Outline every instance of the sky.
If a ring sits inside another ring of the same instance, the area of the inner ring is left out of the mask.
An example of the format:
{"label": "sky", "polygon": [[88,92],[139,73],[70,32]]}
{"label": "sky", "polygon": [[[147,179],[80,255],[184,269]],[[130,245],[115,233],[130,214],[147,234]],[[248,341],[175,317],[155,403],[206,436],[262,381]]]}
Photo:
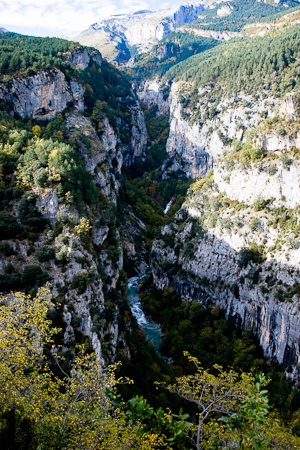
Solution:
{"label": "sky", "polygon": [[0,26],[10,31],[37,36],[60,36],[87,29],[90,25],[106,18],[110,15],[128,13],[146,9],[153,11],[168,8],[174,6],[181,2],[177,0],[162,1],[158,0],[6,0],[4,1],[0,0]]}

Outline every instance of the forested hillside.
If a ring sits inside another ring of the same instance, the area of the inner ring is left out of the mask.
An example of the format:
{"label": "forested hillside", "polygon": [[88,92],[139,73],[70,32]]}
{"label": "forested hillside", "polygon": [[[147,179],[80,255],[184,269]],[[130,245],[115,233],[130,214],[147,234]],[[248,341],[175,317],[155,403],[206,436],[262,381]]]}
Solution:
{"label": "forested hillside", "polygon": [[[278,51],[286,45],[277,41],[273,50],[273,38],[270,37],[269,42],[260,40],[256,44],[248,42],[247,37],[252,34],[259,33],[260,29],[255,29],[260,24],[279,21],[283,17],[296,22],[298,7],[296,2],[290,2],[288,12],[291,16],[287,16],[287,3],[274,6],[253,0],[245,2],[238,0],[230,3],[230,14],[223,17],[217,16],[217,10],[228,4],[222,3],[215,8],[202,12],[199,19],[182,26],[162,40],[147,53],[134,56],[129,64],[131,68],[126,70],[131,79],[137,80],[138,84],[146,79],[161,79],[167,81],[176,77],[182,79],[190,78],[193,80],[202,76],[201,61],[208,61],[209,65],[216,63],[215,58],[222,58],[223,66],[215,69],[214,77],[226,67],[227,74],[231,74],[235,69],[233,65],[238,58],[247,59],[248,46],[254,46],[251,51],[261,62],[266,55],[267,60],[263,68],[266,72],[278,62],[282,70],[284,69]],[[206,52],[221,43],[223,39],[236,39],[241,36],[241,40],[236,40],[237,44],[227,47],[227,43],[223,43],[220,48],[216,48],[210,52]],[[230,66],[226,63],[222,53],[230,51]],[[252,59],[249,63],[250,71],[254,69]],[[272,49],[270,50],[270,40],[272,40]],[[264,54],[260,55],[263,47]],[[224,30],[227,34],[221,35]],[[244,87],[239,85],[238,90]],[[243,68],[238,68],[240,73]],[[203,34],[198,30],[204,30]],[[207,23],[205,18],[210,19]],[[296,16],[292,16],[295,11]]]}
{"label": "forested hillside", "polygon": [[[298,10],[289,12],[296,2],[273,4],[250,1],[222,3],[207,11],[190,28],[209,21],[210,30],[238,31],[251,22],[248,34],[225,42],[178,29],[159,42],[149,53],[135,57],[135,64],[121,72],[104,60],[98,50],[60,39],[28,37],[12,33],[2,33],[0,41],[0,292],[0,437],[4,450],[131,449],[300,449],[299,368],[300,229],[299,224],[299,39]],[[159,328],[161,344],[159,353],[137,322],[127,296],[128,278],[136,277],[145,322],[151,317]],[[254,22],[268,16],[271,24],[266,32],[259,34],[265,22]],[[228,15],[216,15],[220,8]]]}
{"label": "forested hillside", "polygon": [[[249,23],[252,23],[279,13],[282,11],[285,15],[288,8],[300,7],[298,1],[276,2],[258,2],[255,0],[246,0],[242,1],[238,0],[234,0],[229,2],[222,2],[217,4],[214,8],[204,11],[201,15],[198,20],[194,21],[186,26],[190,28],[197,28],[205,30],[228,31],[232,31],[236,32],[241,31],[244,26]],[[222,8],[224,11],[222,14]]]}
{"label": "forested hillside", "polygon": [[165,38],[148,53],[140,55],[134,56],[134,70],[127,70],[127,73],[132,77],[130,78],[140,81],[146,78],[163,77],[169,69],[181,61],[184,61],[191,56],[205,51],[216,46],[219,42],[214,39],[196,36],[182,31],[178,31],[172,33]]}
{"label": "forested hillside", "polygon": [[[237,38],[233,41],[222,44],[204,54],[197,55],[184,62],[172,67],[165,75],[166,79],[174,78],[186,81],[191,80],[196,88],[206,83],[212,83],[225,84],[228,91],[233,92],[242,92],[252,94],[262,90],[271,90],[276,94],[282,95],[294,88],[297,89],[297,60],[299,56],[299,26],[290,27],[286,32],[272,32],[261,38],[256,39],[250,38],[241,40]],[[236,75],[232,80],[232,73]]]}

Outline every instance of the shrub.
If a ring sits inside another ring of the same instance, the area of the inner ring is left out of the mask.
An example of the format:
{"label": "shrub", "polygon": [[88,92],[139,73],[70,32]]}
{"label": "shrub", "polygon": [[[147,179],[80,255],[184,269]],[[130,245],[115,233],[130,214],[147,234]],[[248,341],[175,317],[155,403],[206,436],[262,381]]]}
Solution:
{"label": "shrub", "polygon": [[283,165],[284,168],[287,169],[288,169],[290,165],[291,165],[293,161],[292,161],[287,154],[283,154],[281,157],[281,161]]}
{"label": "shrub", "polygon": [[61,263],[64,264],[68,263],[71,259],[71,252],[66,249],[68,248],[61,248],[59,252],[55,254],[56,261]]}
{"label": "shrub", "polygon": [[296,241],[298,240],[292,238],[288,238],[287,240],[287,244],[294,250],[297,250],[299,247],[299,241]]}
{"label": "shrub", "polygon": [[250,144],[244,144],[242,148],[241,157],[245,162],[254,161],[261,158],[262,154],[262,153],[261,149],[257,148],[253,148]]}
{"label": "shrub", "polygon": [[1,211],[0,214],[0,233],[1,239],[8,239],[13,238],[20,232],[20,228],[15,218],[7,212],[5,211]]}
{"label": "shrub", "polygon": [[9,244],[7,241],[3,241],[1,242],[0,243],[0,252],[6,257],[11,255],[16,254],[13,249]]}
{"label": "shrub", "polygon": [[27,288],[31,288],[35,286],[40,286],[44,284],[48,281],[48,275],[47,273],[42,271],[41,267],[36,265],[30,265],[24,267],[23,276],[23,281],[24,283]]}
{"label": "shrub", "polygon": [[215,228],[217,224],[219,217],[220,216],[216,213],[212,213],[207,216],[207,218],[208,226],[212,228]]}
{"label": "shrub", "polygon": [[46,262],[54,258],[55,254],[54,250],[51,246],[47,245],[44,245],[38,249],[35,255],[37,259],[41,262]]}
{"label": "shrub", "polygon": [[225,164],[226,170],[231,171],[233,170],[235,166],[235,162],[231,160],[227,160]]}
{"label": "shrub", "polygon": [[251,231],[253,232],[257,231],[260,227],[260,222],[258,218],[253,218],[249,225]]}
{"label": "shrub", "polygon": [[38,187],[42,188],[46,186],[45,185],[47,181],[47,173],[45,169],[43,168],[39,168],[34,174],[33,176],[35,185]]}
{"label": "shrub", "polygon": [[268,174],[272,176],[276,174],[278,170],[277,166],[275,164],[270,166],[269,166],[268,170]]}
{"label": "shrub", "polygon": [[8,292],[14,290],[14,291],[22,288],[23,287],[23,283],[22,278],[19,273],[12,273],[10,274],[0,275],[0,292]]}
{"label": "shrub", "polygon": [[84,218],[81,218],[78,225],[74,227],[74,229],[75,233],[79,236],[84,236],[88,234],[92,227],[90,224],[89,220],[83,217]]}
{"label": "shrub", "polygon": [[40,231],[43,230],[47,222],[42,215],[38,210],[36,206],[36,196],[31,192],[26,192],[22,197],[19,206],[19,216],[21,221],[23,225],[28,227],[36,231]]}
{"label": "shrub", "polygon": [[281,136],[285,136],[287,133],[285,129],[283,128],[282,128],[278,130],[278,135]]}
{"label": "shrub", "polygon": [[236,140],[234,140],[233,143],[233,149],[235,152],[239,152],[242,148],[242,143],[240,141]]}
{"label": "shrub", "polygon": [[32,131],[33,135],[40,137],[41,135],[41,129],[39,125],[36,125],[32,127]]}
{"label": "shrub", "polygon": [[93,280],[94,276],[93,272],[87,271],[86,269],[82,269],[78,274],[74,275],[71,285],[72,290],[73,289],[77,288],[78,292],[78,294],[83,294],[85,291],[89,283]]}
{"label": "shrub", "polygon": [[259,195],[254,201],[252,206],[256,212],[263,210],[269,202],[267,202],[269,201],[264,199]]}
{"label": "shrub", "polygon": [[239,253],[239,261],[238,263],[241,268],[246,267],[250,261],[254,262],[255,263],[260,263],[264,261],[265,257],[261,247],[260,247],[255,244],[253,244],[249,247],[243,247]]}
{"label": "shrub", "polygon": [[227,230],[228,231],[230,231],[232,227],[232,222],[230,218],[223,218],[225,219],[220,219],[220,223],[221,227]]}

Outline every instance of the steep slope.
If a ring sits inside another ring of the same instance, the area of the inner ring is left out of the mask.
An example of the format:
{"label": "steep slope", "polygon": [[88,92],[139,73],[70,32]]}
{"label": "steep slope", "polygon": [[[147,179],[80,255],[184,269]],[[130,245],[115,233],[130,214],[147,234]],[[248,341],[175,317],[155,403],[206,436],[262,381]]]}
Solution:
{"label": "steep slope", "polygon": [[[135,80],[135,85],[139,85],[140,91],[146,79],[161,79],[166,72],[172,67],[194,55],[201,53],[223,41],[227,41],[233,38],[256,35],[262,35],[274,28],[277,28],[286,24],[297,23],[299,4],[295,2],[274,4],[259,2],[255,0],[235,0],[227,4],[223,3],[212,4],[210,8],[203,11],[197,20],[181,26],[158,43],[147,53],[134,55],[126,65],[131,69],[126,71],[130,77]],[[224,11],[224,7],[229,14],[224,18],[218,11]],[[172,70],[165,78],[172,79]],[[292,11],[287,15],[287,11]]]}
{"label": "steep slope", "polygon": [[92,46],[100,50],[103,56],[109,60],[121,63],[128,61],[133,54],[146,52],[150,49],[160,40],[180,26],[197,19],[199,14],[212,3],[212,0],[205,0],[203,1],[183,4],[172,8],[155,12],[147,11],[138,11],[132,14],[127,14],[112,16],[100,22],[91,25],[89,29],[80,33],[64,37],[67,39],[80,42],[82,44]]}
{"label": "steep slope", "polygon": [[[299,337],[298,305],[299,301],[299,232],[298,227],[299,155],[299,43],[300,29],[296,18],[300,12],[296,11],[270,22],[277,25],[261,36],[234,40],[217,46],[176,65],[167,72],[161,81],[146,82],[138,95],[146,101],[170,106],[170,134],[166,145],[167,155],[162,168],[163,179],[183,172],[194,178],[201,177],[213,168],[214,172],[192,185],[185,203],[172,222],[168,221],[152,248],[151,263],[155,285],[160,289],[170,286],[186,301],[197,300],[209,306],[218,305],[225,309],[227,318],[242,327],[252,329],[258,336],[267,357],[276,357],[297,379],[300,354],[298,345]],[[163,101],[162,93],[167,84],[171,91]]]}
{"label": "steep slope", "polygon": [[293,1],[282,2],[278,1],[268,1],[260,2],[256,0],[246,0],[242,1],[238,0],[233,0],[229,2],[218,2],[211,8],[202,13],[200,18],[184,27],[188,30],[219,32],[219,39],[226,39],[231,35],[226,33],[232,33],[232,36],[241,31],[246,24],[255,22],[264,18],[269,17],[282,11],[284,15],[288,9],[299,6],[299,1]]}
{"label": "steep slope", "polygon": [[1,42],[0,62],[1,72],[0,110],[1,201],[0,224],[1,231],[0,264],[0,291],[21,289],[34,290],[47,281],[51,282],[54,303],[50,318],[64,330],[56,342],[63,345],[63,353],[73,351],[78,342],[93,348],[99,360],[115,360],[118,340],[125,344],[121,314],[126,288],[122,250],[116,215],[120,173],[122,165],[132,163],[136,157],[144,154],[147,136],[143,114],[128,82],[102,59],[99,52],[57,39],[32,38],[6,33]]}

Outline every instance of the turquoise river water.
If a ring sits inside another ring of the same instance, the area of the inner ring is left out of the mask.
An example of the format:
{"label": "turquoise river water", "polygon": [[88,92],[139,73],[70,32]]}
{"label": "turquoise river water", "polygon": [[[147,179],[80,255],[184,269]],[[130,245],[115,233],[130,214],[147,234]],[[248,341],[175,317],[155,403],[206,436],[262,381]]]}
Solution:
{"label": "turquoise river water", "polygon": [[162,340],[161,337],[161,329],[157,323],[147,318],[146,317],[142,309],[141,301],[139,295],[139,288],[142,276],[138,277],[133,277],[128,280],[128,300],[130,308],[133,314],[137,321],[139,326],[145,333],[148,340],[152,340],[157,351],[159,351]]}

